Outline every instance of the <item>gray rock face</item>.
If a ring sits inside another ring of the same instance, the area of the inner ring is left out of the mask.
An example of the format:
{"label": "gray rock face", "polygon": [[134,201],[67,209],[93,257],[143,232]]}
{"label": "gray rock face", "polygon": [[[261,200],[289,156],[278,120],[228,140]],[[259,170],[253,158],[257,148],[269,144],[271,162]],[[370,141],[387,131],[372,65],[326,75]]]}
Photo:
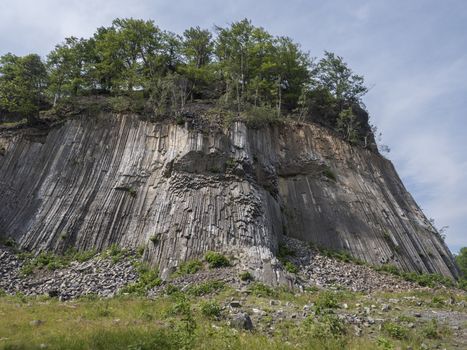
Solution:
{"label": "gray rock face", "polygon": [[256,277],[270,281],[284,282],[274,255],[279,237],[283,234],[324,247],[348,251],[354,256],[370,263],[391,263],[405,270],[440,273],[449,276],[457,276],[451,253],[404,187],[390,162],[379,155],[347,144],[322,127],[311,124],[249,129],[242,123],[236,123],[228,130],[201,133],[175,124],[142,122],[137,116],[103,114],[93,117],[79,117],[49,131],[24,130],[0,135],[0,140],[4,151],[0,153],[0,235],[14,238],[22,247],[30,249],[62,251],[71,246],[84,250],[93,248],[101,250],[113,243],[130,248],[145,246],[145,258],[163,269],[172,269],[182,261],[198,257],[208,250],[229,252],[262,274]]}

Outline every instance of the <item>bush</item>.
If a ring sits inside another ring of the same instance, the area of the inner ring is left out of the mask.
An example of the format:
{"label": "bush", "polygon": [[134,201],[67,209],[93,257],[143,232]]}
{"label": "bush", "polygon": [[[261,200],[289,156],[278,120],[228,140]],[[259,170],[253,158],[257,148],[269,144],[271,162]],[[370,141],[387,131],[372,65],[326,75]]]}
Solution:
{"label": "bush", "polygon": [[230,264],[229,260],[223,255],[217,252],[209,251],[205,254],[205,260],[209,263],[209,267],[212,268],[228,267]]}
{"label": "bush", "polygon": [[276,109],[267,106],[263,106],[259,107],[255,106],[249,109],[245,114],[245,120],[247,125],[252,128],[260,128],[268,125],[273,124],[280,122],[281,118],[278,114]]}
{"label": "bush", "polygon": [[201,311],[203,315],[209,318],[219,318],[221,314],[221,308],[217,302],[213,301],[212,302],[208,301],[207,302],[203,302],[201,305]]}
{"label": "bush", "polygon": [[250,285],[249,290],[252,294],[258,297],[275,297],[277,296],[277,292],[275,291],[270,287],[262,283],[258,282],[257,282]]}
{"label": "bush", "polygon": [[299,272],[299,270],[297,266],[293,263],[290,261],[286,261],[284,265],[284,267],[287,272],[295,274]]}
{"label": "bush", "polygon": [[322,174],[327,178],[330,179],[335,182],[337,181],[337,177],[336,175],[333,171],[329,166],[324,166],[326,167],[322,170]]}
{"label": "bush", "polygon": [[250,281],[254,280],[253,276],[252,275],[249,271],[244,271],[240,273],[239,272],[239,276],[240,280],[245,281]]}
{"label": "bush", "polygon": [[181,264],[180,265],[178,269],[177,274],[180,275],[194,274],[203,268],[203,265],[201,261],[197,260],[190,260],[192,261],[187,261]]}
{"label": "bush", "polygon": [[319,294],[315,302],[315,308],[316,314],[320,314],[324,312],[325,310],[330,309],[334,309],[338,307],[338,300],[336,294],[330,291],[326,291],[324,292]]}
{"label": "bush", "polygon": [[433,319],[425,325],[422,329],[421,331],[424,336],[430,339],[439,339],[442,337],[438,328],[438,325],[437,320]]}
{"label": "bush", "polygon": [[409,335],[408,329],[401,325],[399,325],[393,322],[385,322],[382,327],[383,331],[393,338],[401,340],[409,338],[408,337],[408,333]]}
{"label": "bush", "polygon": [[120,293],[125,293],[132,294],[140,296],[144,296],[148,291],[157,286],[161,285],[162,281],[157,274],[159,274],[157,269],[154,269],[147,265],[140,262],[137,268],[139,276],[137,281],[122,288]]}
{"label": "bush", "polygon": [[155,245],[157,245],[160,241],[160,234],[155,234],[151,236],[150,236],[149,240]]}
{"label": "bush", "polygon": [[224,288],[224,282],[216,280],[213,280],[196,285],[192,285],[187,289],[187,293],[194,296],[201,296],[209,294],[220,291]]}

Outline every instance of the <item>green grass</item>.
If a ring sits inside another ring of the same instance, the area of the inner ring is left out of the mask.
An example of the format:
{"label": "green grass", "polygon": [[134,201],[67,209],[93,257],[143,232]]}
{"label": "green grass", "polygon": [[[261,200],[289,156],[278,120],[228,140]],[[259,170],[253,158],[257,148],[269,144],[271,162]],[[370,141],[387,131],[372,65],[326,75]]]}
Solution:
{"label": "green grass", "polygon": [[24,252],[18,254],[19,259],[23,260],[23,265],[20,272],[23,275],[29,275],[38,269],[42,269],[55,270],[68,267],[72,261],[84,262],[91,259],[97,254],[95,250],[83,251],[78,251],[74,249],[69,249],[62,255],[58,255],[51,252],[42,252],[36,256],[30,253]]}
{"label": "green grass", "polygon": [[190,274],[194,274],[199,271],[203,268],[203,264],[201,261],[197,260],[192,260],[181,263],[176,273],[174,274],[177,276],[181,276]]}
{"label": "green grass", "polygon": [[[66,302],[44,297],[6,296],[0,293],[0,349],[37,349],[45,346],[49,349],[69,349],[73,350],[98,349],[234,349],[262,349],[301,349],[356,350],[409,348],[419,349],[422,341],[432,348],[442,340],[444,347],[450,348],[454,337],[444,325],[417,319],[417,327],[409,330],[402,322],[413,321],[413,318],[396,318],[400,311],[390,310],[380,331],[377,325],[372,326],[370,334],[363,326],[364,332],[361,337],[354,337],[352,327],[344,323],[338,316],[338,306],[340,302],[353,303],[372,303],[378,300],[396,297],[402,301],[398,305],[405,310],[411,302],[406,295],[428,302],[434,297],[427,291],[381,294],[370,296],[347,292],[336,292],[326,291],[296,294],[281,292],[257,283],[255,289],[266,293],[259,297],[252,293],[242,301],[242,307],[251,314],[250,307],[261,308],[269,313],[262,321],[254,319],[254,332],[233,330],[228,325],[228,312],[224,312],[222,306],[233,298],[238,299],[243,295],[237,290],[208,282],[201,289],[204,293],[195,293],[175,291],[168,296],[162,296],[153,300],[133,295],[104,299],[93,296]],[[266,332],[273,310],[287,308],[286,301],[302,311],[302,304],[313,302],[327,312],[320,312],[301,320],[277,319],[272,333]],[[275,306],[269,306],[270,291],[280,303]],[[216,291],[206,299],[205,291]],[[456,295],[456,300],[464,300],[465,296]]]}
{"label": "green grass", "polygon": [[139,277],[137,281],[122,288],[120,292],[122,294],[131,294],[139,296],[145,296],[149,290],[157,286],[161,285],[162,281],[159,277],[159,273],[158,270],[153,268],[146,264],[138,262],[136,265]]}

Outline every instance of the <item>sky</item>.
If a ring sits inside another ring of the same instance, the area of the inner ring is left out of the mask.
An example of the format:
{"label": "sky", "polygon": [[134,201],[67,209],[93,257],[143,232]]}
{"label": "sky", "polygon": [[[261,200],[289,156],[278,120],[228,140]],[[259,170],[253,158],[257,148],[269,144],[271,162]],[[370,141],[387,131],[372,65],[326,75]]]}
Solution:
{"label": "sky", "polygon": [[356,73],[364,75],[370,90],[363,100],[371,116],[371,121],[383,133],[382,142],[390,147],[391,152],[386,156],[392,160],[405,185],[429,218],[434,218],[437,227],[448,226],[446,242],[454,253],[467,244],[467,0],[329,0],[323,1],[305,0],[218,0],[177,1],[145,0],[0,0],[0,55],[10,52],[17,54],[38,53],[44,56],[67,36],[90,37],[97,27],[110,25],[114,18],[121,17],[152,19],[160,28],[181,34],[187,27],[196,26],[211,29],[216,25],[223,26],[244,18],[250,18],[254,25],[263,27],[273,34],[290,36],[314,57],[321,57],[324,50],[332,51],[344,58]]}

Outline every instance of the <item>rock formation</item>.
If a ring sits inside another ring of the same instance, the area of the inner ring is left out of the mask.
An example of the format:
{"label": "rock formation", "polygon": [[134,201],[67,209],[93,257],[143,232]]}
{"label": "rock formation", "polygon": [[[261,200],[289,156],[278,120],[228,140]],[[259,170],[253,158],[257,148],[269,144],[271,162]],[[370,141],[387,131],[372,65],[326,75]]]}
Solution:
{"label": "rock formation", "polygon": [[310,123],[294,123],[253,129],[238,121],[225,130],[200,131],[185,124],[166,122],[155,123],[142,120],[137,116],[102,113],[94,116],[78,116],[48,130],[26,129],[0,132],[0,236],[13,238],[24,249],[63,251],[72,245],[80,250],[95,249],[101,250],[114,243],[131,248],[145,246],[144,258],[160,267],[163,276],[183,261],[198,257],[208,250],[223,251],[237,257],[240,263],[260,271],[266,280],[280,279],[276,269],[279,264],[274,254],[281,236],[285,235],[331,249],[347,251],[355,257],[373,264],[391,263],[404,270],[435,273],[456,277],[458,273],[448,248],[402,184],[391,162],[375,152],[348,144],[326,128]]}

